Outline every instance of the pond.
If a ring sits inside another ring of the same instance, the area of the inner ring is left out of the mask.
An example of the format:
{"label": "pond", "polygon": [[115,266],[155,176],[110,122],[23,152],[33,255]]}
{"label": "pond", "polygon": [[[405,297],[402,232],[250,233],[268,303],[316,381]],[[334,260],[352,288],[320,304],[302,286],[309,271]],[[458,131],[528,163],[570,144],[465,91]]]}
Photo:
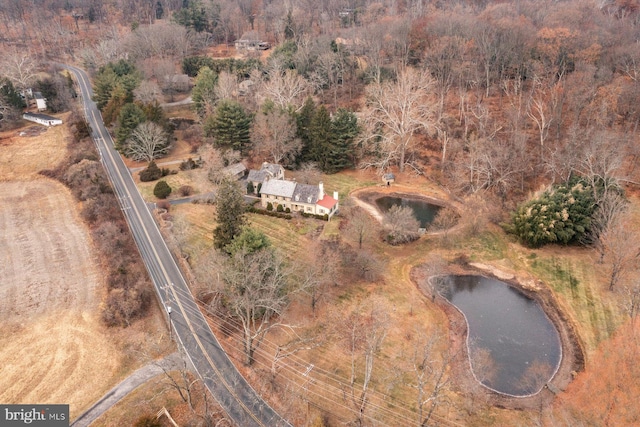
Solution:
{"label": "pond", "polygon": [[439,293],[464,314],[468,325],[468,335],[467,340],[472,370],[477,380],[490,389],[505,394],[516,396],[525,396],[537,393],[556,373],[562,357],[561,343],[557,330],[537,302],[516,289],[499,280],[480,276],[454,276],[434,277]]}
{"label": "pond", "polygon": [[434,219],[437,213],[442,207],[425,201],[391,196],[383,196],[375,200],[377,206],[383,213],[388,211],[393,206],[397,205],[410,207],[413,211],[416,218],[420,223],[420,228],[426,228]]}

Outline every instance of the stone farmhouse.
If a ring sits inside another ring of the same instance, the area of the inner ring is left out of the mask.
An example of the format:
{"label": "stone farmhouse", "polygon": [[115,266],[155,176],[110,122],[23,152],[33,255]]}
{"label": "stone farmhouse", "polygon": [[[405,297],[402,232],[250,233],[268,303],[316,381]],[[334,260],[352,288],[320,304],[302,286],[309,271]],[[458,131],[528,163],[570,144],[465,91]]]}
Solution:
{"label": "stone farmhouse", "polygon": [[247,182],[252,182],[254,189],[254,193],[257,194],[258,192],[258,185],[262,183],[267,180],[274,179],[280,180],[284,179],[284,171],[283,167],[277,164],[270,163],[264,162],[259,170],[250,170],[247,177]]}
{"label": "stone farmhouse", "polygon": [[338,199],[338,193],[334,192],[333,197],[324,193],[324,187],[321,181],[318,186],[299,183],[282,179],[269,179],[262,183],[261,192],[261,204],[264,209],[270,202],[275,210],[278,205],[282,205],[283,209],[289,208],[292,212],[303,212],[308,214],[321,215],[327,215],[330,219],[337,211],[339,206]]}

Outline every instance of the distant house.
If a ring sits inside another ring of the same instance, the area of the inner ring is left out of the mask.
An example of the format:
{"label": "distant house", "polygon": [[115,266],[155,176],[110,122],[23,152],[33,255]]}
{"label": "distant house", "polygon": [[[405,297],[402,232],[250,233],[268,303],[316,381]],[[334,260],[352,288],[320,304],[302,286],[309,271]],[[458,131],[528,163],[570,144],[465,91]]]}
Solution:
{"label": "distant house", "polygon": [[259,35],[257,31],[250,31],[243,34],[241,38],[235,41],[235,48],[238,50],[246,50],[250,51],[261,50],[266,50],[271,47],[269,43],[263,41]]}
{"label": "distant house", "polygon": [[246,166],[242,163],[238,163],[230,165],[223,169],[223,173],[229,176],[239,179],[243,178],[246,174],[247,170]]}
{"label": "distant house", "polygon": [[41,92],[33,92],[34,97],[36,102],[37,109],[39,112],[44,111],[47,109],[46,99],[42,96]]}
{"label": "distant house", "polygon": [[388,186],[392,183],[395,182],[395,175],[392,173],[387,173],[382,176],[382,180],[384,184]]}
{"label": "distant house", "polygon": [[322,182],[317,186],[305,184],[279,179],[271,179],[264,182],[261,189],[261,204],[264,209],[270,202],[275,210],[279,204],[285,211],[288,207],[292,212],[303,212],[308,214],[323,215],[327,215],[329,219],[337,212],[339,205],[337,192],[333,192],[333,197],[324,193],[324,187]]}
{"label": "distant house", "polygon": [[23,113],[23,119],[47,126],[54,126],[63,124],[62,120],[48,115],[36,113]]}
{"label": "distant house", "polygon": [[277,164],[270,163],[264,162],[259,170],[250,170],[247,177],[247,181],[253,183],[254,193],[258,193],[258,185],[263,183],[264,181],[273,179],[280,180],[284,179],[284,171],[283,167]]}

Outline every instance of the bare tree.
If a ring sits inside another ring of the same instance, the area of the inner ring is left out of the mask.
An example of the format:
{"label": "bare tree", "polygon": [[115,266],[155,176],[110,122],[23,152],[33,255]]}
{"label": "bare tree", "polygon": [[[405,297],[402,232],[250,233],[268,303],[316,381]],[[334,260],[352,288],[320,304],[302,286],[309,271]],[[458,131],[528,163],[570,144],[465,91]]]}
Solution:
{"label": "bare tree", "polygon": [[340,260],[336,248],[338,244],[320,241],[312,243],[310,247],[305,248],[296,259],[300,260],[302,265],[296,275],[296,280],[299,284],[300,290],[309,295],[312,312],[314,313],[320,301],[324,298],[329,286],[336,283]]}
{"label": "bare tree", "polygon": [[294,111],[300,111],[309,92],[310,86],[308,82],[294,70],[287,70],[283,72],[278,67],[273,67],[268,71],[266,79],[262,84],[262,97],[271,99],[276,105],[282,109],[286,109],[290,106],[294,107]]}
{"label": "bare tree", "polygon": [[148,104],[155,102],[160,100],[162,95],[160,88],[156,82],[151,81],[147,80],[143,80],[138,87],[134,90],[134,94],[135,98],[143,103]]}
{"label": "bare tree", "polygon": [[384,226],[385,240],[391,244],[400,244],[410,242],[417,239],[419,237],[418,233],[419,223],[414,214],[413,210],[407,206],[393,205],[385,215],[384,220]]}
{"label": "bare tree", "polygon": [[640,235],[629,227],[633,220],[630,212],[627,211],[617,216],[609,225],[605,231],[601,234],[600,239],[605,254],[604,261],[608,268],[608,290],[613,291],[619,283],[623,281],[636,266],[637,261],[640,257]]}
{"label": "bare tree", "polygon": [[457,224],[460,217],[457,211],[449,206],[439,209],[434,219],[429,226],[429,231],[438,233],[441,238],[444,245],[448,246],[450,242],[449,239],[450,235],[449,234],[452,228]]}
{"label": "bare tree", "polygon": [[537,128],[538,132],[540,147],[543,150],[549,131],[551,125],[556,118],[556,111],[559,99],[559,94],[561,83],[557,81],[552,87],[544,82],[537,76],[535,76],[531,93],[527,105],[527,116],[533,121]]}
{"label": "bare tree", "polygon": [[408,384],[417,391],[418,425],[427,426],[436,409],[446,397],[450,382],[446,373],[452,358],[442,354],[439,348],[442,344],[439,334],[426,335],[423,329],[419,329],[414,335],[414,340],[412,358],[412,382]]}
{"label": "bare tree", "polygon": [[284,326],[279,319],[289,305],[290,290],[289,285],[289,277],[290,273],[283,260],[272,248],[266,248],[249,254],[245,249],[241,250],[226,262],[221,275],[223,299],[224,304],[233,318],[237,319],[240,323],[243,337],[243,345],[246,365],[251,365],[254,360],[254,353],[269,330]]}
{"label": "bare tree", "polygon": [[381,137],[381,141],[374,151],[378,151],[381,155],[368,165],[377,166],[379,170],[384,170],[394,163],[398,165],[402,173],[407,162],[407,157],[413,147],[413,137],[419,131],[434,127],[434,104],[431,91],[434,84],[433,78],[425,71],[418,71],[408,67],[398,75],[397,81],[393,82],[375,83],[368,87],[365,115],[365,121],[371,124],[369,128],[376,133],[368,135],[373,141]]}
{"label": "bare tree", "polygon": [[363,209],[359,207],[353,207],[349,212],[345,234],[357,242],[359,249],[362,249],[364,243],[368,242],[376,235],[379,228],[379,223],[371,217],[372,216]]}
{"label": "bare tree", "polygon": [[28,50],[15,48],[3,54],[0,64],[0,73],[7,78],[13,83],[17,90],[22,91],[30,87],[35,79],[37,71],[37,62]]}
{"label": "bare tree", "polygon": [[283,163],[285,164],[292,163],[300,152],[302,147],[302,143],[300,139],[296,137],[296,124],[294,119],[287,111],[277,108],[271,108],[267,113],[258,113],[254,120],[251,132],[251,138],[258,153],[268,156],[273,163],[279,164]]}
{"label": "bare tree", "polygon": [[218,76],[217,84],[215,88],[215,92],[218,99],[236,99],[238,92],[238,83],[237,79],[235,75],[226,71],[221,71]]}
{"label": "bare tree", "polygon": [[171,148],[168,135],[164,129],[156,123],[147,121],[142,123],[136,127],[128,141],[125,149],[127,156],[137,161],[149,161],[163,156],[167,154]]}
{"label": "bare tree", "polygon": [[[370,301],[373,305],[370,310],[364,310],[364,303],[348,315],[342,323],[342,333],[343,339],[349,350],[351,357],[351,372],[348,392],[350,401],[356,412],[356,425],[363,426],[369,401],[369,395],[375,359],[387,334],[389,323],[389,315],[381,309],[375,301]],[[358,365],[363,362],[362,366]]]}

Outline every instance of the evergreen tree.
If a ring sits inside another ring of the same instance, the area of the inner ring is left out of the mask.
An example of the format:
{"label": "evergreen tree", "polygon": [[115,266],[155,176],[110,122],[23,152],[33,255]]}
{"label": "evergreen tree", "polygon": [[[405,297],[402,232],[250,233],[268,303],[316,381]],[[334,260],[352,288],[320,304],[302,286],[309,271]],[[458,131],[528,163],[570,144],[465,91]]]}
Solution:
{"label": "evergreen tree", "polygon": [[223,249],[232,243],[235,237],[240,235],[246,223],[246,205],[243,198],[243,193],[237,181],[227,178],[221,182],[218,189],[216,201],[216,218],[217,226],[214,230],[213,235],[215,248]]}
{"label": "evergreen tree", "polygon": [[263,249],[270,247],[271,243],[267,236],[263,232],[250,227],[244,227],[241,233],[233,238],[232,242],[224,248],[227,253],[232,256],[242,251],[247,254],[256,252]]}
{"label": "evergreen tree", "polygon": [[327,173],[335,173],[354,165],[354,141],[360,130],[357,122],[357,118],[353,112],[343,109],[339,109],[334,116],[331,122],[331,145],[326,160],[324,171]]}
{"label": "evergreen tree", "polygon": [[172,190],[171,188],[166,181],[162,180],[155,185],[155,186],[153,191],[155,196],[159,199],[165,199],[171,194]]}
{"label": "evergreen tree", "polygon": [[208,117],[204,124],[204,129],[205,135],[214,137],[216,145],[223,147],[228,147],[241,152],[246,153],[250,144],[250,130],[252,118],[246,113],[240,104],[234,101],[226,100],[222,100],[218,106],[214,115]]}
{"label": "evergreen tree", "polygon": [[331,118],[327,109],[322,105],[316,112],[311,121],[309,132],[311,143],[309,149],[309,159],[317,164],[322,171],[326,171],[328,154],[330,153],[332,140],[331,123]]}
{"label": "evergreen tree", "polygon": [[196,110],[201,117],[211,113],[217,100],[217,97],[215,91],[219,75],[206,65],[199,70],[192,91],[192,97]]}
{"label": "evergreen tree", "polygon": [[156,19],[162,19],[164,14],[164,10],[161,1],[158,0],[156,4]]}
{"label": "evergreen tree", "polygon": [[316,106],[312,98],[308,97],[305,101],[302,109],[298,113],[296,117],[297,127],[297,136],[302,142],[302,147],[301,154],[299,158],[301,162],[306,162],[311,161],[311,136],[310,132],[312,120],[316,112]]}
{"label": "evergreen tree", "polygon": [[127,141],[131,135],[131,134],[138,125],[146,120],[144,112],[137,104],[129,103],[123,106],[118,117],[118,127],[116,133],[116,149],[120,150],[125,147]]}

